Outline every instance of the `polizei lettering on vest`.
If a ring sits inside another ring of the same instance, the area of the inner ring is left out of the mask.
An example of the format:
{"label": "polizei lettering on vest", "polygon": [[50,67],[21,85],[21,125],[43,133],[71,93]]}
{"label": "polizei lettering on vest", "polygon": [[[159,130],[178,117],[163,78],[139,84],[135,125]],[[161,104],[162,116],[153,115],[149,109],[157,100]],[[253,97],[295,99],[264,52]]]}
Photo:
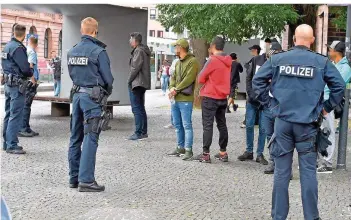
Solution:
{"label": "polizei lettering on vest", "polygon": [[68,65],[76,65],[87,66],[88,64],[88,58],[86,57],[69,57]]}
{"label": "polizei lettering on vest", "polygon": [[313,78],[314,76],[314,68],[310,67],[296,66],[280,66],[279,69],[279,74],[281,75],[298,77],[307,78]]}

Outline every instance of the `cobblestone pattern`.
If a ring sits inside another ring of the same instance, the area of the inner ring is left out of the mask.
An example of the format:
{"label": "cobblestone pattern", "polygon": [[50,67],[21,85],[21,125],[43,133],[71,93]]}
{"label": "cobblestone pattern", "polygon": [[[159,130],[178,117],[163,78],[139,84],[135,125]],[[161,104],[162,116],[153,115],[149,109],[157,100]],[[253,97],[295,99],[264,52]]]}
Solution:
{"label": "cobblestone pattern", "polygon": [[[1,153],[1,186],[2,194],[6,199],[14,219],[37,220],[55,219],[59,220],[72,219],[106,219],[110,220],[124,219],[128,220],[149,219],[172,219],[176,220],[189,219],[210,219],[261,220],[270,219],[272,181],[273,176],[262,174],[265,167],[254,162],[240,162],[235,158],[245,150],[245,130],[238,128],[244,116],[244,108],[240,108],[238,112],[227,115],[230,136],[228,150],[230,161],[224,164],[213,159],[211,164],[203,164],[195,162],[185,162],[178,158],[170,158],[164,155],[175,147],[175,130],[164,130],[163,126],[170,121],[168,102],[158,92],[147,92],[147,110],[149,117],[149,140],[137,142],[127,142],[123,138],[131,134],[133,127],[133,118],[129,107],[116,107],[115,118],[111,124],[114,129],[104,132],[101,136],[97,155],[96,174],[97,181],[106,186],[106,191],[101,193],[79,193],[76,189],[68,189],[68,174],[67,151],[69,139],[69,118],[56,118],[50,116],[50,103],[34,101],[33,107],[32,128],[40,133],[40,137],[30,138],[21,138],[20,143],[27,151],[27,155],[18,156]],[[351,171],[334,171],[333,174],[319,175],[319,198],[320,216],[324,219],[342,220],[351,219]],[[294,178],[290,184],[290,213],[288,219],[298,220],[303,219],[299,177],[297,166],[297,159],[295,154],[294,163]],[[193,115],[194,131],[194,153],[200,153],[202,137],[201,112],[196,110]],[[211,149],[213,155],[218,150],[217,145],[218,133],[215,128],[215,135]],[[350,148],[348,154],[348,166],[351,170]]]}

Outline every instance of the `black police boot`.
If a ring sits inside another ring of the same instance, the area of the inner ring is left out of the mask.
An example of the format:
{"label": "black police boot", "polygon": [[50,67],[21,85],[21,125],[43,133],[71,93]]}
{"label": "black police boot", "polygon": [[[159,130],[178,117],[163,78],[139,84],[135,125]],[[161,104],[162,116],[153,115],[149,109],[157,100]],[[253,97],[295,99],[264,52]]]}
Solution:
{"label": "black police boot", "polygon": [[264,171],[265,174],[274,174],[274,163],[270,163],[270,166],[269,164],[268,169],[267,167]]}
{"label": "black police boot", "polygon": [[97,185],[99,184],[95,181],[92,183],[79,183],[78,186],[78,191],[81,192],[101,192],[105,190],[105,186],[101,185]]}

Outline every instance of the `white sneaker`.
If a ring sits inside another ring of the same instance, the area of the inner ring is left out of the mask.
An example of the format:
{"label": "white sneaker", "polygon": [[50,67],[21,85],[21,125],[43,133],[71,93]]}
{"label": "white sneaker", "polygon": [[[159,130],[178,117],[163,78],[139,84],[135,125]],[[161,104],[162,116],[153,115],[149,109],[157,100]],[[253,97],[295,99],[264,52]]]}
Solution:
{"label": "white sneaker", "polygon": [[240,128],[246,128],[246,125],[244,124],[242,124],[241,123]]}
{"label": "white sneaker", "polygon": [[171,124],[164,126],[165,129],[173,129],[175,127]]}

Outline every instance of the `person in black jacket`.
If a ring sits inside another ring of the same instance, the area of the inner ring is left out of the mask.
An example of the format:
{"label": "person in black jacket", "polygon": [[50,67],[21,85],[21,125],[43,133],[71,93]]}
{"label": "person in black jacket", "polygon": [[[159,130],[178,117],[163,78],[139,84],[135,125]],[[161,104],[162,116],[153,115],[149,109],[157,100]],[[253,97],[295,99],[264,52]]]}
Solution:
{"label": "person in black jacket", "polygon": [[228,102],[227,110],[226,111],[227,113],[231,113],[231,111],[229,110],[231,103],[233,106],[233,110],[236,111],[238,107],[238,105],[234,103],[234,101],[237,97],[238,83],[240,83],[240,73],[244,72],[243,71],[243,68],[241,64],[237,61],[237,57],[236,53],[231,53],[230,55],[232,59],[231,72],[231,88],[229,97]]}
{"label": "person in black jacket", "polygon": [[263,112],[261,104],[256,99],[256,95],[252,88],[252,81],[253,77],[259,68],[265,63],[267,59],[266,54],[256,56],[251,59],[251,67],[246,79],[247,100],[246,109],[246,138],[247,144],[246,151],[241,155],[238,158],[240,161],[253,160],[254,130],[256,116],[259,115],[259,134],[258,141],[256,162],[264,165],[268,165],[268,161],[265,159],[263,154],[266,136],[262,123],[263,119],[262,114]]}

